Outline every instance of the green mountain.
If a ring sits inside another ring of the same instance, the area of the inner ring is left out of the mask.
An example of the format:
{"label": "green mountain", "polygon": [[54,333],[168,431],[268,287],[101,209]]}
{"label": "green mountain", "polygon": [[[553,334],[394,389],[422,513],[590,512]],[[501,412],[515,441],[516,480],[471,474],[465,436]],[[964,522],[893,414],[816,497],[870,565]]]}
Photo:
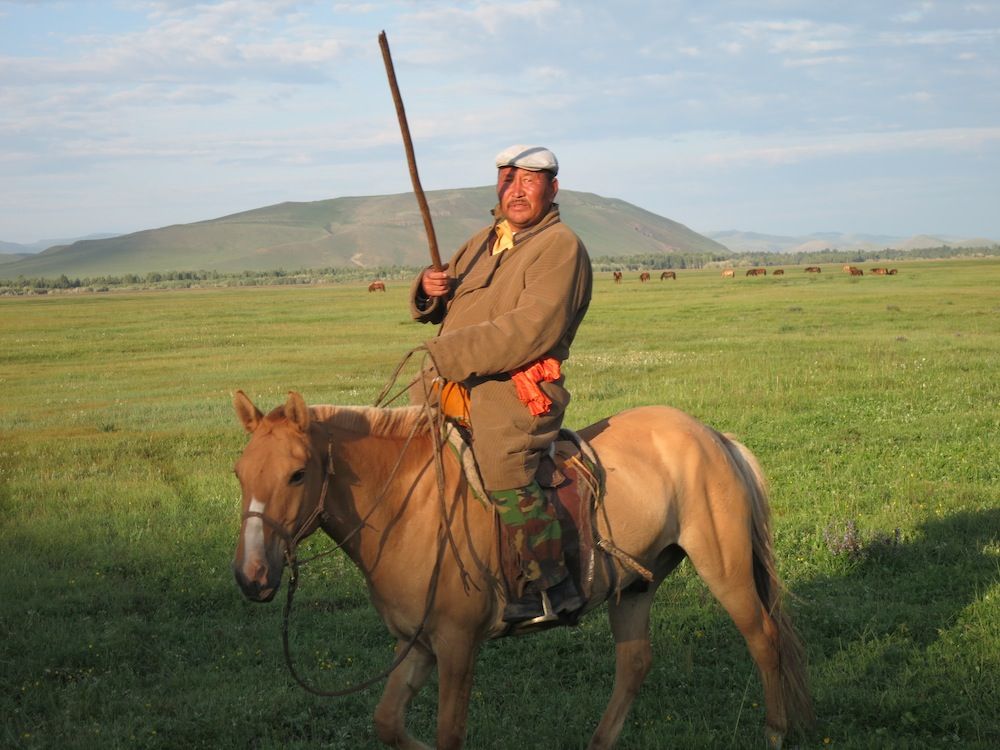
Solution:
{"label": "green mountain", "polygon": [[[340,198],[313,202],[284,203],[196,223],[170,226],[107,238],[83,240],[51,248],[30,257],[0,264],[1,278],[117,275],[155,271],[204,270],[232,271],[337,267],[420,266],[428,263],[427,240],[416,200],[412,193],[394,195]],[[558,199],[564,220],[579,234],[593,257],[679,252],[729,254],[726,247],[679,224],[625,202],[588,193],[561,190]],[[432,191],[427,193],[441,256],[446,260],[472,233],[489,222],[496,195],[492,187]]]}

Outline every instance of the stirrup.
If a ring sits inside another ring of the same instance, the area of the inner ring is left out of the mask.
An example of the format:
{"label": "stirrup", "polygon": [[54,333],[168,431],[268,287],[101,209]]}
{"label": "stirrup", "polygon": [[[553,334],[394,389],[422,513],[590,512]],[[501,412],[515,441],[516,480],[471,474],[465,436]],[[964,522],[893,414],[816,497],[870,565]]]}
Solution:
{"label": "stirrup", "polygon": [[518,628],[523,627],[539,625],[551,622],[559,621],[559,615],[553,610],[547,590],[543,589],[540,592],[542,604],[542,614],[528,620],[517,623]]}

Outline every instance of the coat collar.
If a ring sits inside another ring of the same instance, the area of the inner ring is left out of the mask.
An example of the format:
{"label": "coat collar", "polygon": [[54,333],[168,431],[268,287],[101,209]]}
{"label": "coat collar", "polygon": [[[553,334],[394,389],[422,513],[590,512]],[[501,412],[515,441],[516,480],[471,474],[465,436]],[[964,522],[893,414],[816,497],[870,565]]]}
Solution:
{"label": "coat collar", "polygon": [[[548,211],[539,222],[525,230],[515,233],[514,238],[515,245],[526,240],[554,224],[561,222],[558,203],[553,202]],[[505,218],[502,213],[499,203],[490,211],[494,218],[493,227]]]}

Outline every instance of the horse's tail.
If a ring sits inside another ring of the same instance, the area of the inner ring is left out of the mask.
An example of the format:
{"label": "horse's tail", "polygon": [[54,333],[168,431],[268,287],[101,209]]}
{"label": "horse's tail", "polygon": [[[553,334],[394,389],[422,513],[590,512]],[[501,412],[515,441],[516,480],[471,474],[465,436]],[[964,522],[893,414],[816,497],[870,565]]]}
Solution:
{"label": "horse's tail", "polygon": [[803,644],[782,604],[784,588],[776,569],[771,531],[768,486],[762,470],[756,458],[746,446],[727,435],[727,447],[750,493],[752,506],[752,528],[753,576],[758,596],[777,628],[777,648],[779,656],[779,671],[783,701],[790,726],[799,729],[808,729],[815,723],[815,717],[808,682],[806,652]]}

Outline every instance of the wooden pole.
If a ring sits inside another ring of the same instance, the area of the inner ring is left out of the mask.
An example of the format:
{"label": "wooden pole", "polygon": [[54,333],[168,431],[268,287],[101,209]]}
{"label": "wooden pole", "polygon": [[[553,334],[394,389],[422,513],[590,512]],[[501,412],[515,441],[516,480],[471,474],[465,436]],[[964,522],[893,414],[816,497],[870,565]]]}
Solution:
{"label": "wooden pole", "polygon": [[385,31],[379,34],[379,42],[393,99],[395,106],[408,163],[411,180],[420,209],[428,240],[432,265],[435,270],[442,270],[442,265],[437,244],[436,236],[426,198],[419,179],[413,146],[407,122],[405,111],[397,82]]}

